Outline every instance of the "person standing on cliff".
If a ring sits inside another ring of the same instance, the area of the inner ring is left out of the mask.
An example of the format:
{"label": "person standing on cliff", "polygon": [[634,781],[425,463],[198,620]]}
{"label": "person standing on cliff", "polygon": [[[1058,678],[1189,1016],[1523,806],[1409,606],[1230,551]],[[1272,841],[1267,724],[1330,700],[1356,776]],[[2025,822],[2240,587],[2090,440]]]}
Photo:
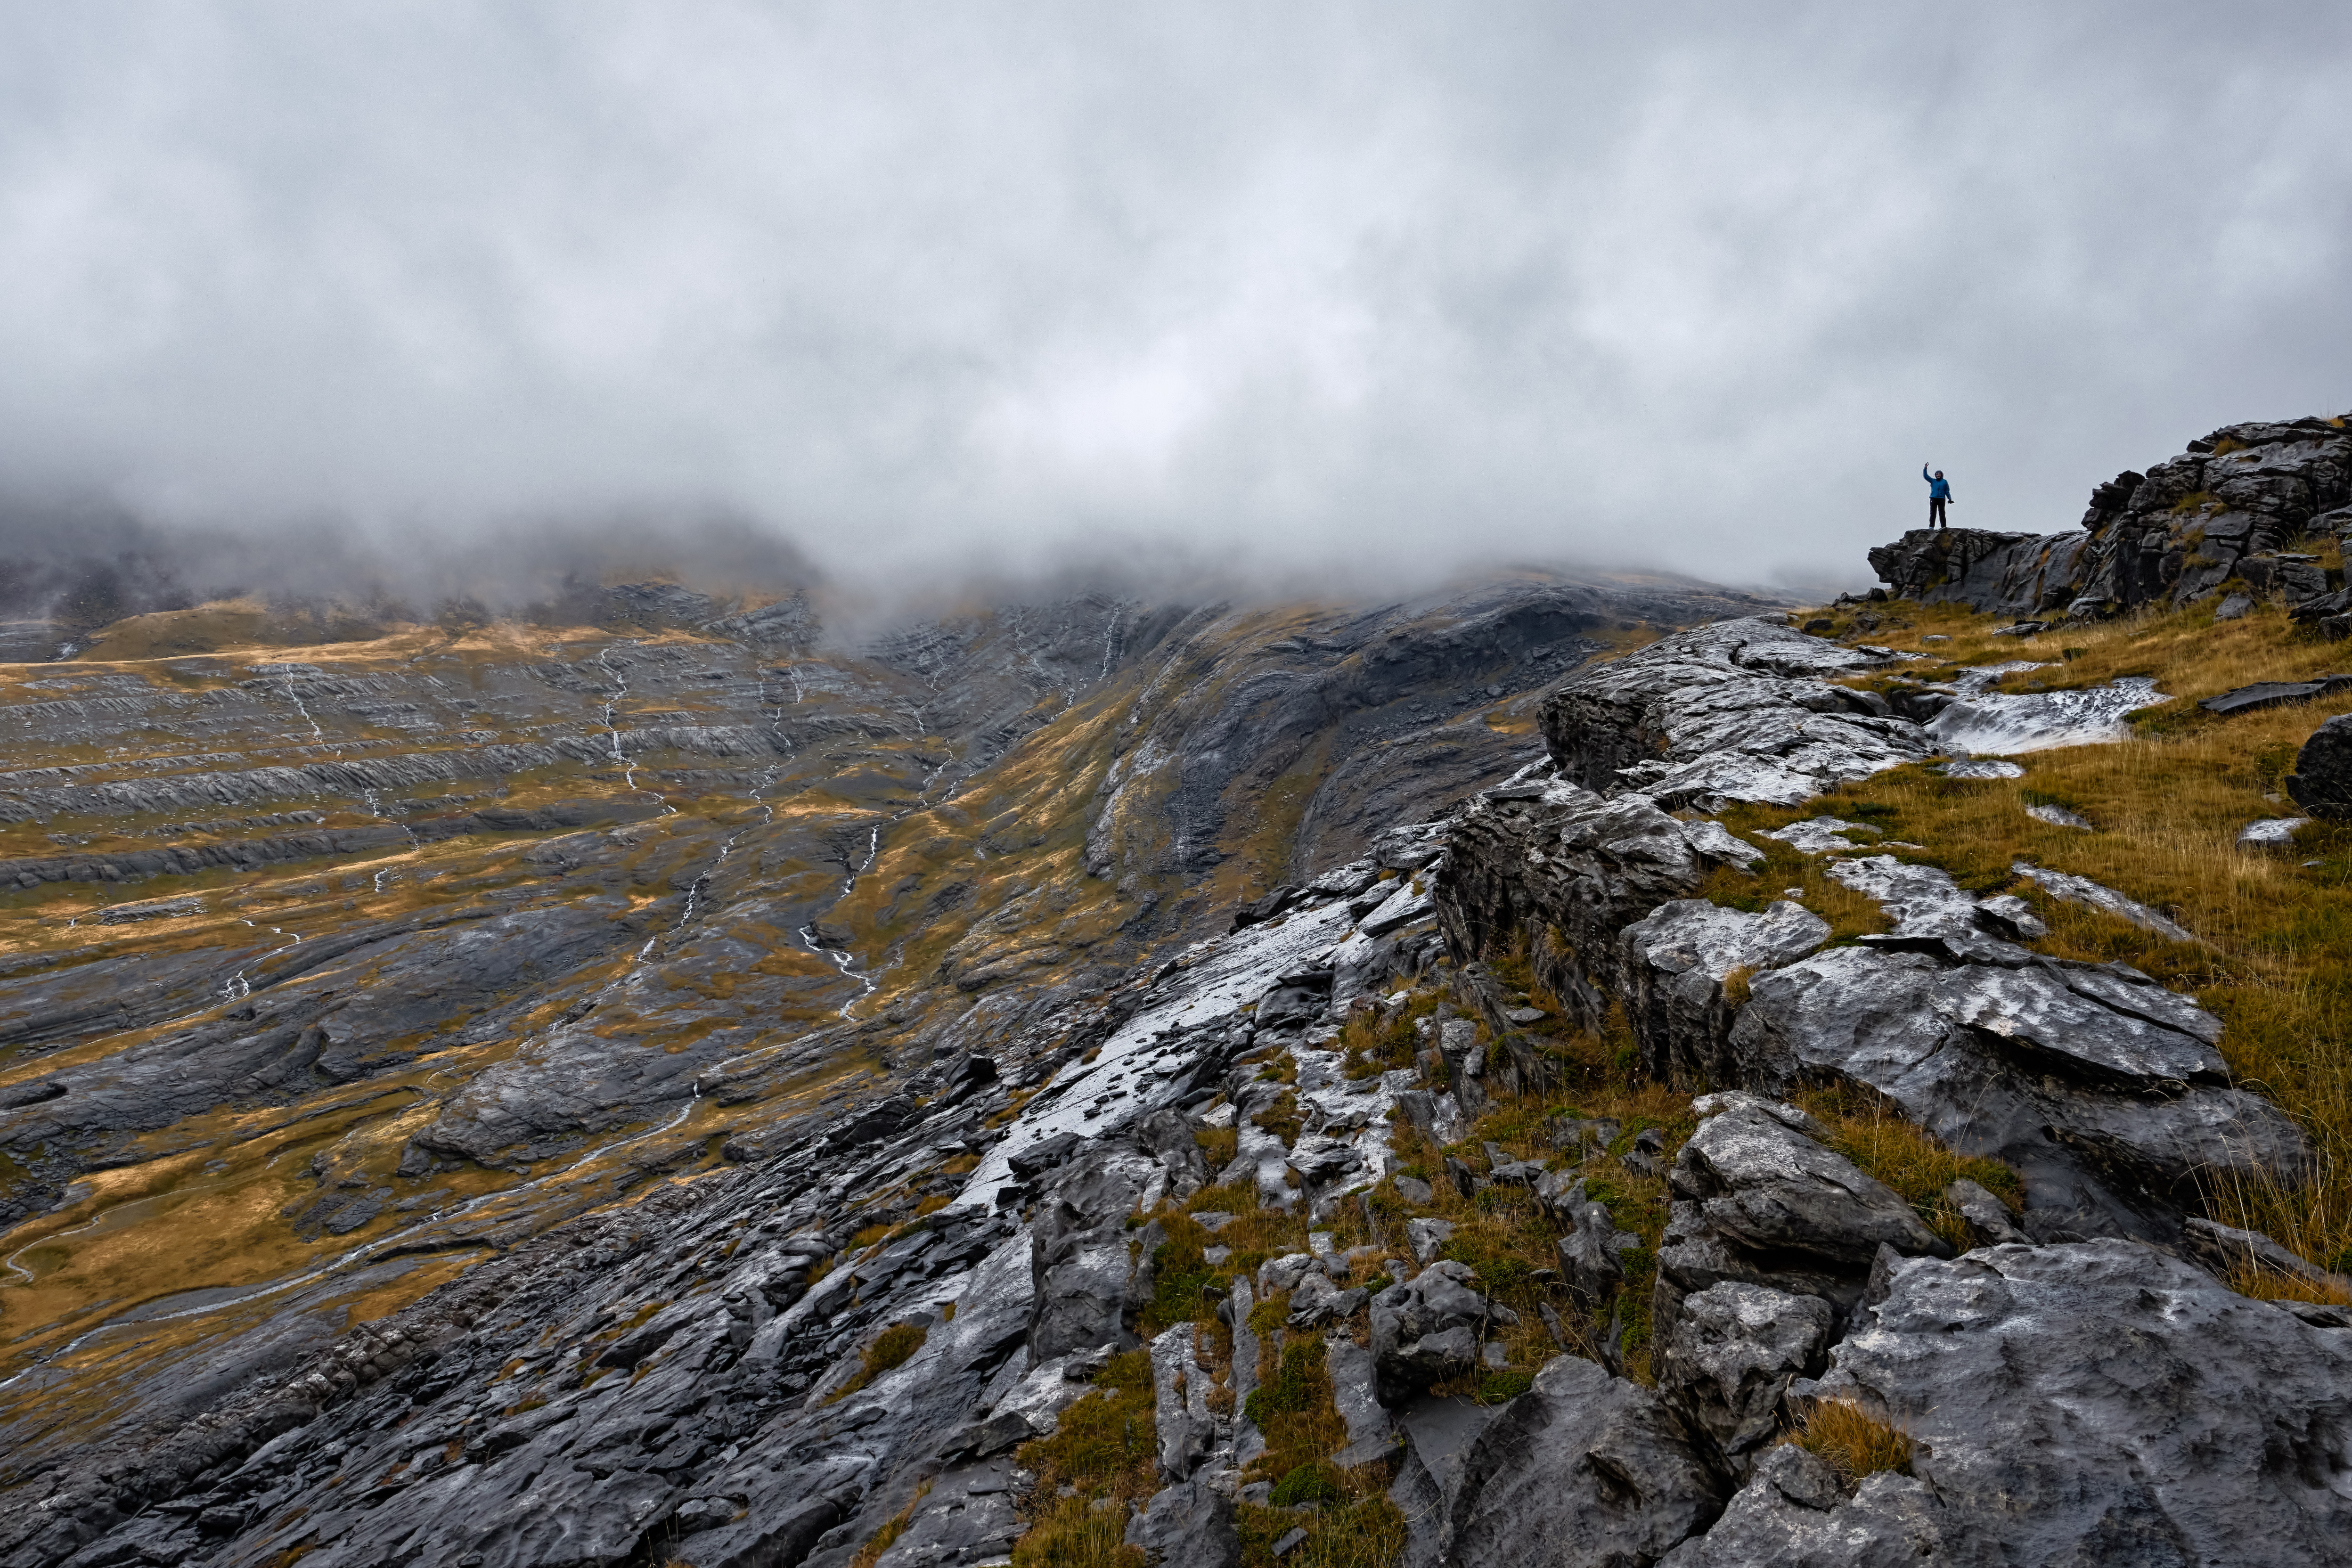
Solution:
{"label": "person standing on cliff", "polygon": [[1928,482],[1930,489],[1930,529],[1948,529],[1946,518],[1948,505],[1951,498],[1950,487],[1941,470],[1935,470],[1931,477],[1927,464],[1923,463],[1922,478]]}

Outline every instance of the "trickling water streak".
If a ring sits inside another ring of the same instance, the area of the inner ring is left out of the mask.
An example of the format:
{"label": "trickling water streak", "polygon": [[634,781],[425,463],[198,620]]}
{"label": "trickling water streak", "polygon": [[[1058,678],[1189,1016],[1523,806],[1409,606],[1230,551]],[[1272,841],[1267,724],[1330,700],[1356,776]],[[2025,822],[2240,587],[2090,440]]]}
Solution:
{"label": "trickling water streak", "polygon": [[618,702],[626,696],[629,689],[625,677],[611,664],[608,648],[599,650],[597,660],[616,683],[617,689],[603,705],[602,719],[607,731],[611,760],[624,771],[625,787],[635,791],[634,766],[625,755],[614,719],[614,711]]}
{"label": "trickling water streak", "polygon": [[[314,717],[310,715],[294,686],[291,675],[281,677],[281,681],[285,693],[296,707],[299,713],[313,731],[314,739],[321,744],[327,743],[327,739]],[[339,747],[336,752],[336,757],[340,761],[341,754]]]}
{"label": "trickling water streak", "polygon": [[1105,632],[1103,662],[1097,680],[1107,679],[1109,673],[1114,657],[1115,638],[1123,606],[1114,605]]}
{"label": "trickling water streak", "polygon": [[412,850],[421,852],[425,847],[410,825],[404,820],[388,816],[382,807],[379,791],[372,786],[362,790],[362,797],[372,816],[400,826],[409,841]]}

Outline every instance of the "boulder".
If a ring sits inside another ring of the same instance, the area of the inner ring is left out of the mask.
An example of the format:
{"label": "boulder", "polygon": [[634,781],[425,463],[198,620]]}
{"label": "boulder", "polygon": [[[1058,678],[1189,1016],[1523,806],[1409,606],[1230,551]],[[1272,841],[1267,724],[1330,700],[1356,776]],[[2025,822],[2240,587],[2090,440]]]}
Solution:
{"label": "boulder", "polygon": [[1342,1289],[1325,1274],[1318,1272],[1305,1275],[1290,1297],[1287,1326],[1295,1331],[1305,1331],[1344,1320],[1363,1308],[1370,1293],[1361,1287]]}
{"label": "boulder", "polygon": [[2015,1228],[2011,1209],[1990,1192],[1972,1180],[1959,1179],[1948,1184],[1944,1194],[1964,1219],[1979,1246],[2025,1241],[2026,1237]]}
{"label": "boulder", "polygon": [[[1735,1081],[1727,1040],[1732,1022],[1753,974],[1801,958],[1830,939],[1830,924],[1798,903],[1777,900],[1759,914],[1749,914],[1697,899],[1667,901],[1644,919],[1627,926],[1620,938],[1626,1016],[1642,1048],[1644,1068],[1650,1077],[1685,1087],[1698,1083]],[[1726,982],[1738,974],[1737,994],[1727,994]]]}
{"label": "boulder", "polygon": [[2024,1180],[2024,1231],[2041,1241],[2116,1234],[2175,1245],[2181,1214],[2213,1172],[2266,1181],[2299,1182],[2310,1158],[2300,1131],[2269,1100],[2230,1085],[2219,1049],[2220,1021],[2128,966],[2054,960],[2019,949],[1988,950],[1984,962],[1958,962],[1936,951],[1882,951],[1859,946],[1829,950],[1759,977],[1731,1034],[1740,1080],[1766,1091],[1839,1079],[1871,1088],[1957,1152],[2000,1158]]}
{"label": "boulder", "polygon": [[1677,1200],[1696,1204],[1699,1216],[1713,1233],[1760,1254],[1795,1254],[1832,1267],[1865,1270],[1882,1242],[1907,1254],[1949,1255],[1949,1247],[1933,1234],[1901,1196],[1815,1140],[1827,1133],[1801,1110],[1743,1094],[1706,1096],[1694,1104],[1705,1119],[1675,1157],[1669,1182]]}
{"label": "boulder", "polygon": [[1431,1263],[1411,1280],[1395,1283],[1370,1300],[1370,1345],[1382,1401],[1393,1405],[1436,1382],[1472,1369],[1484,1331],[1496,1309],[1468,1283],[1474,1277],[1468,1266],[1451,1260]]}
{"label": "boulder", "polygon": [[1859,1305],[1873,1260],[1882,1243],[1904,1254],[1950,1255],[1951,1248],[1926,1226],[1906,1201],[1818,1141],[1828,1134],[1800,1110],[1733,1091],[1693,1102],[1706,1120],[1678,1152],[1668,1178],[1675,1199],[1660,1251],[1653,1310],[1654,1337],[1669,1342],[1685,1298],[1720,1284],[1738,1281],[1823,1300],[1840,1324]]}
{"label": "boulder", "polygon": [[2298,754],[2294,773],[2284,781],[2288,795],[2314,816],[2334,819],[2352,818],[2352,713],[2329,719],[2306,739]]}
{"label": "boulder", "polygon": [[1343,1332],[1325,1336],[1327,1374],[1332,1384],[1334,1405],[1345,1423],[1348,1444],[1332,1458],[1344,1468],[1386,1457],[1390,1450],[1394,1428],[1391,1414],[1379,1401],[1377,1368],[1370,1351]]}
{"label": "boulder", "polygon": [[1742,1475],[1780,1427],[1783,1397],[1794,1379],[1816,1375],[1824,1368],[1834,1321],[1829,1305],[1818,1297],[1787,1293],[1747,1283],[1725,1282],[1688,1296],[1657,1356],[1658,1387],[1693,1432],[1706,1436],[1726,1466]]}
{"label": "boulder", "polygon": [[2333,674],[2309,680],[2258,682],[2200,700],[2198,706],[2209,712],[2224,717],[2325,698],[2352,688],[2352,674]]}
{"label": "boulder", "polygon": [[[2286,1305],[2246,1300],[2189,1266],[2137,1243],[2105,1240],[2061,1246],[1988,1247],[1954,1261],[1910,1258],[1895,1273],[1887,1295],[1833,1352],[1832,1372],[1800,1395],[1862,1400],[1914,1436],[1916,1484],[1885,1486],[1828,1511],[1832,1520],[1871,1500],[1854,1527],[1883,1534],[1916,1485],[1935,1499],[1948,1542],[1987,1563],[2145,1562],[2282,1565],[2336,1561],[2352,1532],[2352,1332],[2310,1325]],[[1758,1494],[1756,1512],[1806,1525],[1812,1503]],[[1696,1554],[1696,1562],[1786,1560]]]}
{"label": "boulder", "polygon": [[1429,1266],[1454,1233],[1455,1226],[1450,1222],[1432,1217],[1419,1217],[1408,1221],[1406,1227],[1408,1244],[1417,1263]]}
{"label": "boulder", "polygon": [[1163,1331],[1150,1342],[1159,1472],[1166,1481],[1183,1481],[1206,1454],[1216,1427],[1207,1402],[1213,1378],[1198,1363],[1196,1325],[1186,1321]]}
{"label": "boulder", "polygon": [[1658,1561],[1659,1568],[1901,1568],[1907,1564],[1985,1561],[1969,1554],[1966,1536],[1957,1532],[1933,1489],[1909,1476],[1889,1471],[1872,1474],[1850,1495],[1822,1459],[1796,1446],[1774,1446],[1760,1452],[1748,1480],[1706,1534],[1685,1542]]}
{"label": "boulder", "polygon": [[1150,1504],[1129,1521],[1123,1544],[1142,1550],[1147,1568],[1239,1568],[1242,1556],[1232,1500],[1203,1481],[1189,1481],[1164,1489],[1151,1497]]}
{"label": "boulder", "polygon": [[1436,1568],[1449,1560],[1454,1500],[1460,1494],[1464,1467],[1475,1438],[1495,1417],[1497,1409],[1464,1399],[1425,1396],[1406,1402],[1395,1414],[1400,1453],[1396,1478],[1388,1493],[1406,1520],[1408,1537],[1395,1568]]}
{"label": "boulder", "polygon": [[1714,1521],[1729,1489],[1727,1480],[1671,1407],[1658,1394],[1570,1355],[1547,1363],[1528,1393],[1516,1399],[1479,1432],[1465,1452],[1449,1522],[1448,1561],[1475,1564],[1542,1563],[1561,1568],[1606,1568],[1652,1563]]}

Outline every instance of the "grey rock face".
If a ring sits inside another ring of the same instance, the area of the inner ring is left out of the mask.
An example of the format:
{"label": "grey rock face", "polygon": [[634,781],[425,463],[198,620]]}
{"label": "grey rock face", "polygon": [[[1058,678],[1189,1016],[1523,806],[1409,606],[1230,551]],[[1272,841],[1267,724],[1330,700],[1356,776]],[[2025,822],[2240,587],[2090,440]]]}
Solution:
{"label": "grey rock face", "polygon": [[1830,924],[1801,905],[1778,900],[1760,914],[1748,914],[1700,900],[1672,900],[1625,929],[1621,938],[1627,1018],[1643,1047],[1644,1068],[1651,1077],[1680,1086],[1735,1081],[1736,1067],[1727,1042],[1738,1005],[1725,995],[1725,982],[1737,971],[1747,984],[1758,973],[1795,961],[1821,946],[1830,937]]}
{"label": "grey rock face", "polygon": [[1803,1112],[1741,1092],[1727,1092],[1693,1102],[1706,1119],[1677,1153],[1668,1179],[1675,1199],[1660,1251],[1653,1311],[1654,1334],[1670,1343],[1685,1298],[1728,1281],[1823,1299],[1840,1323],[1857,1307],[1878,1247],[1887,1244],[1902,1254],[1949,1255],[1951,1248],[1930,1231],[1899,1195],[1816,1141],[1827,1134]]}
{"label": "grey rock face", "polygon": [[1371,1352],[1378,1373],[1381,1399],[1393,1405],[1446,1377],[1469,1370],[1475,1363],[1479,1340],[1495,1309],[1469,1283],[1474,1275],[1466,1265],[1449,1260],[1431,1263],[1411,1280],[1395,1283],[1370,1300]]}
{"label": "grey rock face", "polygon": [[2010,1210],[1999,1198],[1974,1181],[1960,1179],[1948,1185],[1945,1194],[1967,1222],[1979,1245],[1996,1245],[2027,1240],[2013,1226]]}
{"label": "grey rock face", "polygon": [[1463,1400],[1425,1397],[1408,1402],[1396,1413],[1402,1449],[1397,1476],[1388,1494],[1404,1514],[1410,1533],[1398,1568],[1433,1568],[1448,1560],[1452,1538],[1454,1503],[1460,1493],[1465,1463],[1476,1437],[1495,1417],[1496,1409]]}
{"label": "grey rock face", "polygon": [[1517,930],[1559,930],[1570,951],[1538,948],[1533,958],[1538,975],[1586,1028],[1606,1022],[1622,961],[1618,932],[1660,905],[1691,893],[1706,872],[1679,823],[1647,797],[1631,794],[1612,801],[1583,789],[1559,784],[1533,800],[1473,803],[1453,830],[1448,862],[1437,879],[1436,906],[1450,945],[1459,954],[1499,951]]}
{"label": "grey rock face", "polygon": [[1883,699],[1820,679],[1876,668],[1885,658],[1800,634],[1783,624],[1744,618],[1720,622],[1672,636],[1570,680],[1543,704],[1542,720],[1550,752],[1564,779],[1594,790],[1633,789],[1668,807],[1694,805],[1711,811],[1728,800],[1797,804],[1829,786],[1927,756],[1932,750],[1916,723],[1892,716]]}
{"label": "grey rock face", "polygon": [[1761,1452],[1750,1479],[1706,1535],[1687,1541],[1659,1561],[1661,1568],[1903,1568],[1921,1563],[1990,1563],[1998,1560],[1973,1550],[1962,1526],[1951,1517],[1931,1487],[1908,1476],[1884,1471],[1866,1478],[1850,1499],[1826,1464],[1801,1447],[1778,1445]]}
{"label": "grey rock face", "polygon": [[2298,753],[2294,773],[2284,781],[2291,798],[2314,816],[2332,819],[2352,818],[2352,715],[2339,715],[2326,721],[2308,737]]}
{"label": "grey rock face", "polygon": [[1148,1298],[1150,1247],[1131,1258],[1129,1234],[1122,1223],[1146,1188],[1151,1164],[1132,1152],[1115,1147],[1101,1149],[1067,1167],[1051,1203],[1034,1226],[1031,1245],[1035,1308],[1027,1340],[1033,1366],[1071,1352],[1108,1345],[1128,1348],[1135,1342],[1129,1321],[1138,1298]]}
{"label": "grey rock face", "polygon": [[1184,1322],[1162,1332],[1150,1343],[1160,1474],[1172,1483],[1185,1480],[1206,1453],[1215,1431],[1208,1403],[1211,1378],[1197,1361],[1195,1325]]}
{"label": "grey rock face", "polygon": [[2276,682],[2259,682],[2200,700],[2200,708],[2222,717],[2304,702],[2331,695],[2352,686],[2352,675],[2334,674],[2305,681]]}
{"label": "grey rock face", "polygon": [[1897,1194],[1814,1140],[1822,1131],[1800,1110],[1745,1095],[1724,1094],[1696,1102],[1706,1117],[1676,1155],[1669,1182],[1677,1199],[1696,1204],[1700,1220],[1718,1236],[1759,1253],[1793,1253],[1834,1268],[1866,1268],[1878,1246],[1887,1244],[1907,1254],[1949,1252]]}
{"label": "grey rock face", "polygon": [[1616,1565],[1651,1563],[1713,1522],[1729,1489],[1676,1415],[1658,1395],[1572,1356],[1548,1363],[1530,1388],[1478,1433],[1463,1459],[1461,1484],[1451,1512],[1449,1561],[1483,1564]]}
{"label": "grey rock face", "polygon": [[2173,1241],[2180,1205],[2200,1173],[2220,1170],[2297,1181],[2308,1157],[2300,1131],[2269,1101],[2227,1085],[2218,1050],[2219,1021],[2127,966],[2078,964],[2010,949],[1983,962],[1953,963],[1933,952],[1853,948],[1829,950],[1759,977],[1731,1036],[1742,1081],[1768,1089],[1826,1077],[1849,1079],[1885,1094],[1910,1118],[1961,1153],[1996,1155],[2018,1168],[2025,1184],[2025,1230],[2043,1240],[2115,1234]]}
{"label": "grey rock face", "polygon": [[[1910,1259],[1895,1274],[1889,1294],[1838,1348],[1816,1396],[1861,1398],[1910,1431],[1920,1446],[1913,1468],[1940,1504],[1948,1539],[1986,1561],[2312,1563],[2333,1560],[2352,1534],[2352,1333],[2310,1326],[2280,1306],[2238,1297],[2197,1270],[2140,1245],[2111,1240],[2047,1247],[1994,1247],[1954,1261]],[[1769,1512],[1804,1506],[1781,1500]]]}
{"label": "grey rock face", "polygon": [[1189,1482],[1163,1489],[1152,1497],[1148,1507],[1129,1521],[1124,1544],[1143,1549],[1150,1568],[1238,1568],[1242,1554],[1232,1500],[1203,1482]]}
{"label": "grey rock face", "polygon": [[1779,1429],[1783,1394],[1796,1378],[1817,1375],[1824,1367],[1834,1320],[1829,1305],[1818,1297],[1793,1295],[1750,1284],[1725,1282],[1686,1297],[1658,1357],[1659,1387],[1693,1432],[1707,1436],[1727,1466],[1744,1475],[1757,1453]]}

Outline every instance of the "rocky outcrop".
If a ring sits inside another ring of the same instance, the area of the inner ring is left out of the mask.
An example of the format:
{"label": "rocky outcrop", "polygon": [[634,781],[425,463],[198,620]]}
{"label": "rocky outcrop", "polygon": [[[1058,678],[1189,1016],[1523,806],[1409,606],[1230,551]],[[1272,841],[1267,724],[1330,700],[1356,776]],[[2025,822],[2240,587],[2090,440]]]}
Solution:
{"label": "rocky outcrop", "polygon": [[2042,1240],[2114,1234],[2174,1242],[2182,1208],[2196,1209],[2195,1183],[2221,1171],[2264,1181],[2300,1181],[2309,1155],[2294,1123],[2262,1097],[2231,1085],[2218,1050],[2219,1021],[2127,966],[2054,960],[1986,937],[1964,958],[1944,941],[1900,937],[1871,946],[1836,948],[1759,977],[1730,1037],[1742,1081],[1770,1091],[1821,1079],[1842,1079],[1876,1090],[1955,1150],[2007,1160],[2025,1181],[2024,1229]]}
{"label": "rocky outcrop", "polygon": [[1659,1257],[1652,1324],[1662,1343],[1675,1344],[1686,1299],[1728,1282],[1820,1299],[1832,1321],[1842,1324],[1859,1304],[1880,1247],[1902,1254],[1948,1257],[1953,1249],[1927,1228],[1906,1201],[1822,1143],[1828,1134],[1801,1110],[1731,1091],[1693,1102],[1706,1119],[1676,1155],[1668,1178],[1675,1201]]}
{"label": "rocky outcrop", "polygon": [[1643,794],[1628,793],[1612,800],[1574,785],[1533,784],[1497,788],[1474,799],[1450,832],[1448,862],[1436,879],[1436,910],[1454,952],[1465,956],[1504,951],[1518,931],[1546,933],[1549,940],[1533,953],[1539,979],[1589,1026],[1599,1026],[1615,1000],[1627,958],[1619,933],[1660,906],[1693,891],[1716,858],[1730,857],[1719,824],[1684,824]]}
{"label": "rocky outcrop", "polygon": [[1916,529],[1869,552],[1872,566],[1895,596],[1931,603],[1960,603],[1983,612],[2016,617],[2105,616],[2151,604],[2191,602],[2211,596],[2234,581],[2255,595],[2280,598],[2297,615],[2318,618],[2346,613],[2344,589],[2307,556],[2281,555],[2282,547],[2315,529],[2331,532],[2352,517],[2352,436],[2344,419],[2310,418],[2226,426],[2145,473],[2127,471],[2095,489],[2078,531],[2046,535]]}
{"label": "rocky outcrop", "polygon": [[2352,818],[2352,715],[2340,715],[2326,721],[2305,740],[2298,753],[2294,771],[2284,782],[2284,786],[2295,803],[2315,816],[2338,820]]}
{"label": "rocky outcrop", "polygon": [[1628,1022],[1643,1047],[1645,1069],[1652,1078],[1681,1087],[1740,1082],[1740,1065],[1729,1049],[1729,1032],[1757,975],[1804,957],[1828,942],[1832,930],[1826,921],[1797,903],[1778,900],[1756,915],[1699,900],[1669,901],[1622,931],[1622,989]]}
{"label": "rocky outcrop", "polygon": [[1459,1262],[1429,1262],[1415,1278],[1391,1286],[1370,1303],[1371,1354],[1379,1375],[1380,1397],[1392,1405],[1436,1383],[1468,1372],[1475,1366],[1488,1324],[1509,1315],[1471,1287],[1472,1270]]}
{"label": "rocky outcrop", "polygon": [[1759,1451],[1783,1430],[1785,1396],[1793,1381],[1821,1373],[1834,1333],[1835,1314],[1826,1300],[1727,1280],[1685,1297],[1654,1360],[1660,1388],[1693,1432],[1705,1435],[1726,1466],[1745,1476]]}
{"label": "rocky outcrop", "polygon": [[1529,1389],[1480,1431],[1463,1457],[1459,1488],[1450,1509],[1448,1559],[1462,1563],[1504,1563],[1539,1561],[1581,1568],[1654,1562],[1714,1521],[1728,1488],[1706,1451],[1659,1394],[1581,1360],[1564,1356],[1548,1363]]}
{"label": "rocky outcrop", "polygon": [[1926,757],[1935,750],[1916,723],[1893,715],[1884,698],[1825,679],[1879,668],[1892,661],[1885,650],[1843,647],[1767,620],[1738,618],[1676,633],[1569,680],[1542,704],[1541,718],[1548,748],[1562,779],[1606,794],[1636,792],[1669,810],[1692,805],[1711,812],[1730,800],[1796,805],[1828,787]]}
{"label": "rocky outcrop", "polygon": [[1762,1466],[1707,1537],[1667,1560],[1674,1567],[1940,1560],[2036,1563],[2084,1560],[2300,1565],[2333,1560],[2352,1528],[2352,1409],[2344,1392],[2352,1374],[2352,1330],[2315,1326],[2286,1306],[2239,1298],[2200,1272],[2139,1245],[2105,1241],[2049,1247],[2000,1247],[1949,1262],[1913,1259],[1894,1271],[1888,1295],[1833,1354],[1833,1368],[1806,1396],[1854,1401],[1913,1437],[1912,1474],[1875,1474],[1851,1499],[1801,1458]]}

